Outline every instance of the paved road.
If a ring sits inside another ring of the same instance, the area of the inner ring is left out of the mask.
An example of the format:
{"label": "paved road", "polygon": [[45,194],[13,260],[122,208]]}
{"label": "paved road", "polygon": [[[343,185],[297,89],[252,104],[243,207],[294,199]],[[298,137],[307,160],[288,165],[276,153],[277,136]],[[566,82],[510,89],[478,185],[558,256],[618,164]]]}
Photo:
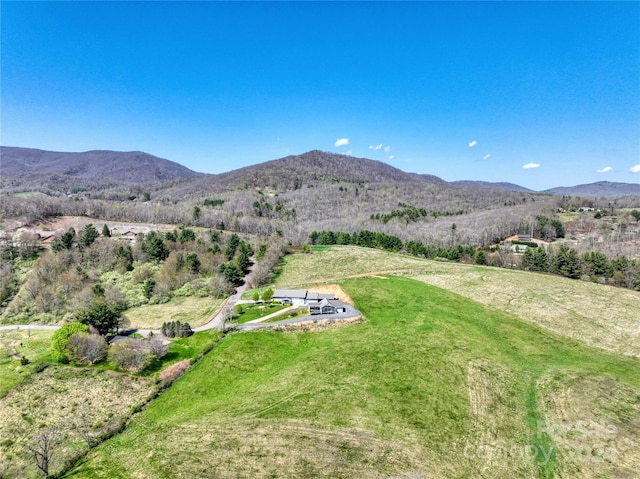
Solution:
{"label": "paved road", "polygon": [[0,331],[5,330],[56,330],[61,327],[57,325],[42,325],[24,324],[22,325],[10,325],[0,326]]}
{"label": "paved road", "polygon": [[235,293],[228,298],[214,315],[210,318],[208,322],[203,325],[193,329],[194,332],[203,331],[209,329],[224,329],[226,319],[230,316],[235,306],[241,299],[242,295],[248,287],[254,266],[253,263],[249,267],[247,275],[245,276],[243,284],[237,288]]}

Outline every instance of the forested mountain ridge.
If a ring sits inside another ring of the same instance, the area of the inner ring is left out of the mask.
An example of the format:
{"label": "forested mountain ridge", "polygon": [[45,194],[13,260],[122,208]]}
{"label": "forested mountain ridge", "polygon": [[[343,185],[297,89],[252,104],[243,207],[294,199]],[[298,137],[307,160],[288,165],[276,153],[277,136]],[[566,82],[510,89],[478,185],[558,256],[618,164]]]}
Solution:
{"label": "forested mountain ridge", "polygon": [[[368,183],[397,182],[529,193],[537,192],[513,183],[466,180],[448,182],[434,175],[406,172],[380,161],[314,150],[298,155],[293,155],[244,167],[219,174],[207,174],[194,171],[178,163],[139,151],[125,152],[98,150],[83,152],[57,152],[28,148],[1,146],[0,151],[0,191],[7,193],[37,191],[51,195],[88,190],[93,191],[111,190],[115,192],[129,185],[148,185],[147,191],[166,191],[172,199],[185,199],[208,193],[256,188],[271,188],[280,192],[295,190],[305,186],[329,183]],[[611,198],[625,196],[640,196],[640,184],[605,182],[548,189],[541,193]]]}
{"label": "forested mountain ridge", "polygon": [[300,155],[293,155],[242,168],[215,176],[226,184],[241,182],[254,184],[260,186],[278,177],[285,181],[308,182],[312,181],[349,182],[353,183],[364,182],[403,181],[422,181],[435,184],[445,184],[445,181],[435,176],[408,173],[380,161],[314,150]]}
{"label": "forested mountain ridge", "polygon": [[605,197],[610,198],[624,196],[640,196],[640,183],[635,184],[631,183],[611,182],[605,181],[598,182],[567,187],[556,187],[545,191],[545,193],[549,193],[557,195],[570,195],[596,197]]}
{"label": "forested mountain ridge", "polygon": [[535,193],[535,191],[519,185],[513,183],[505,182],[488,182],[484,181],[464,180],[454,181],[448,183],[455,186],[460,186],[476,188],[491,189],[499,189],[503,190],[524,192],[531,193]]}
{"label": "forested mountain ridge", "polygon": [[102,150],[95,150],[84,152],[58,152],[27,148],[2,146],[0,150],[1,167],[3,183],[10,181],[22,183],[26,186],[50,183],[58,179],[70,181],[77,179],[103,185],[112,183],[129,184],[152,183],[180,178],[195,178],[203,175],[177,163],[139,151],[125,152]]}

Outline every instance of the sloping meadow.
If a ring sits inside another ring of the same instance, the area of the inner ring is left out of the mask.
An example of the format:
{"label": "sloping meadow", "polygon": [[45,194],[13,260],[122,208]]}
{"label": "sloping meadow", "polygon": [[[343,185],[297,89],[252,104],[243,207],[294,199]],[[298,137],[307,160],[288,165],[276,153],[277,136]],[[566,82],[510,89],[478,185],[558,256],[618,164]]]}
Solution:
{"label": "sloping meadow", "polygon": [[365,322],[323,332],[293,333],[266,331],[231,334],[131,422],[126,430],[95,449],[66,478],[290,477],[373,478],[383,477],[440,478],[580,477],[597,463],[598,477],[630,477],[640,468],[638,431],[640,427],[638,359],[596,349],[442,289],[408,278],[390,276],[344,280],[340,284],[367,318]]}

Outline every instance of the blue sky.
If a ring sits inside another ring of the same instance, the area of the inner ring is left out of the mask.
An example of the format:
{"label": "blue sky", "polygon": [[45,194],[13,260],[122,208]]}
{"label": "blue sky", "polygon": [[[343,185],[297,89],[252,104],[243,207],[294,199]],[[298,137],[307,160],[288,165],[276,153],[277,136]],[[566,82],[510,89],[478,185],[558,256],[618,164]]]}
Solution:
{"label": "blue sky", "polygon": [[640,182],[640,143],[640,2],[254,2],[1,2],[1,144],[64,151],[84,151],[93,149],[140,150],[184,164],[197,171],[216,173],[316,148],[380,160],[407,171],[435,174],[447,180],[470,179],[513,182],[535,189],[599,181]]}

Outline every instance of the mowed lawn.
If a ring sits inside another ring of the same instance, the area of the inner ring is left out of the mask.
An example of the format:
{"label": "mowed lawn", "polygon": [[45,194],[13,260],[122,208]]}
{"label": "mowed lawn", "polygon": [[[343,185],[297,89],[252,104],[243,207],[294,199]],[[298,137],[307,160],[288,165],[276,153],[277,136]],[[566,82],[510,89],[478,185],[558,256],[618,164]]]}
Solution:
{"label": "mowed lawn", "polygon": [[[279,477],[377,478],[382,477],[441,478],[632,477],[640,467],[640,414],[637,398],[640,393],[639,360],[592,348],[442,289],[408,278],[391,276],[384,278],[356,278],[339,283],[367,318],[363,323],[317,333],[287,333],[264,331],[231,334],[131,422],[127,430],[93,450],[66,478],[179,478],[214,477],[254,478]],[[605,436],[600,432],[581,438],[574,433],[561,433],[585,420],[585,429],[599,421],[616,433]],[[590,452],[585,459],[571,455],[575,445]]]}

